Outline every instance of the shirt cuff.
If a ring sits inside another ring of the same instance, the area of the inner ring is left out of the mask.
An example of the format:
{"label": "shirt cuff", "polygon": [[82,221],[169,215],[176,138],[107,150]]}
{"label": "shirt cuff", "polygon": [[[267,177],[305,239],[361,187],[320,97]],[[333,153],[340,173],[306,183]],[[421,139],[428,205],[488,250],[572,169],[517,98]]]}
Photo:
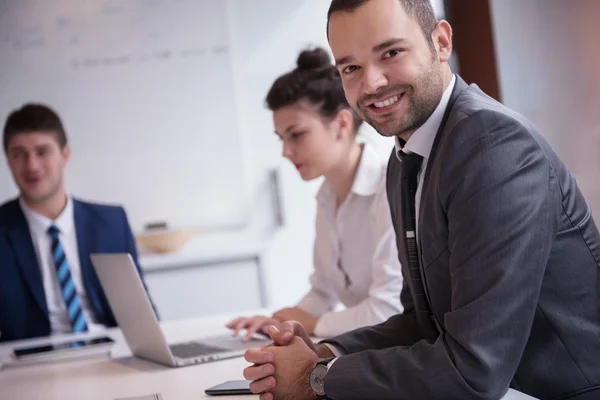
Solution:
{"label": "shirt cuff", "polygon": [[333,344],[328,343],[324,343],[330,350],[334,355],[336,358],[341,356],[345,354],[343,350],[339,347]]}

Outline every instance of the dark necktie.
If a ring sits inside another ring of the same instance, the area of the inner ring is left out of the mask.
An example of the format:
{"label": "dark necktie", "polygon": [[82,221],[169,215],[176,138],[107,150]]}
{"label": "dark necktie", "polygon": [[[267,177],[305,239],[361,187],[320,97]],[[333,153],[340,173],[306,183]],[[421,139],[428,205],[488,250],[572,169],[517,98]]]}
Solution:
{"label": "dark necktie", "polygon": [[402,153],[401,187],[402,191],[401,206],[403,219],[406,259],[409,263],[408,268],[412,288],[411,292],[413,299],[418,320],[428,338],[433,338],[437,336],[437,330],[433,322],[433,316],[428,303],[426,295],[420,267],[417,242],[416,207],[416,193],[418,185],[418,173],[423,160],[422,156],[415,153],[406,154]]}
{"label": "dark necktie", "polygon": [[52,242],[51,246],[52,256],[54,263],[63,298],[65,301],[67,311],[73,332],[80,332],[87,331],[87,324],[84,317],[79,297],[75,288],[63,247],[59,239],[59,229],[53,225],[48,230],[48,234],[50,235]]}

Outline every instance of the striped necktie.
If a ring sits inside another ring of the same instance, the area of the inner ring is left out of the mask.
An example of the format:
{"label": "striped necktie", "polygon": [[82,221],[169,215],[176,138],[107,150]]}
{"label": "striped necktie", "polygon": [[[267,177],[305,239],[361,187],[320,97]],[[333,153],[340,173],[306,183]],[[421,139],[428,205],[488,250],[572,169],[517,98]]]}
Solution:
{"label": "striped necktie", "polygon": [[52,242],[51,245],[52,256],[56,269],[58,279],[72,328],[74,333],[87,331],[87,325],[83,313],[80,300],[75,288],[63,247],[60,242],[59,237],[59,229],[53,225],[47,230]]}

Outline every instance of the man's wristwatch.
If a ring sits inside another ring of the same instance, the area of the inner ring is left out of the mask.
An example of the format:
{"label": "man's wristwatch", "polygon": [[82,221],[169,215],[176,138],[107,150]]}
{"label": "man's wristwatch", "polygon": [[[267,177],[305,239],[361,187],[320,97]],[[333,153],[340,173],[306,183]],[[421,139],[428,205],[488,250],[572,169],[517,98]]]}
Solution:
{"label": "man's wristwatch", "polygon": [[313,391],[317,397],[317,399],[328,399],[325,392],[324,387],[325,377],[329,369],[333,363],[337,358],[335,357],[330,357],[322,360],[318,362],[312,370],[310,374],[309,380],[310,386]]}

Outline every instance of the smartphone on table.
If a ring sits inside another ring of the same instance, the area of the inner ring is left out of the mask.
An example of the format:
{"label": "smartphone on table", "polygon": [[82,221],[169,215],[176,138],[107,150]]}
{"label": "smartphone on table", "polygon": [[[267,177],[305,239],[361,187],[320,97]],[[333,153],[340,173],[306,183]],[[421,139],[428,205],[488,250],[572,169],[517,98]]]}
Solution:
{"label": "smartphone on table", "polygon": [[205,394],[214,396],[225,395],[250,395],[254,394],[249,389],[250,381],[244,380],[233,380],[215,386],[205,390]]}

